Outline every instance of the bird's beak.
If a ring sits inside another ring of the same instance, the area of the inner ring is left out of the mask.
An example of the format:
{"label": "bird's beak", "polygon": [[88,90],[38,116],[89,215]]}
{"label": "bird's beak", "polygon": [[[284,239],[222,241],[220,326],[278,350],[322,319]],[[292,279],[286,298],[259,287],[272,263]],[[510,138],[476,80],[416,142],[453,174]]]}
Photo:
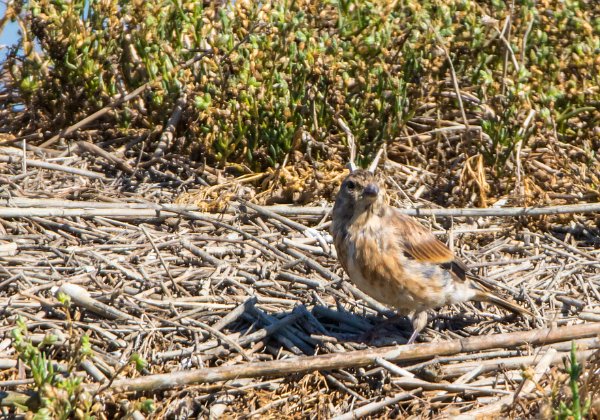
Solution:
{"label": "bird's beak", "polygon": [[377,184],[371,183],[366,186],[363,191],[363,198],[364,198],[370,201],[374,201],[377,197],[379,192],[379,188]]}

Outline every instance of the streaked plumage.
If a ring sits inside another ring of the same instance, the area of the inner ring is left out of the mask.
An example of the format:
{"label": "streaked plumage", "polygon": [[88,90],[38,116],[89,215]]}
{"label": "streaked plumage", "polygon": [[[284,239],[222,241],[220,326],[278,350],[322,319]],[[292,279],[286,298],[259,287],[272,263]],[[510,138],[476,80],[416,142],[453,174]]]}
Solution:
{"label": "streaked plumage", "polygon": [[427,321],[426,311],[446,305],[469,301],[488,301],[520,314],[532,313],[485,290],[482,285],[467,278],[467,268],[453,253],[428,230],[415,219],[402,214],[395,208],[386,204],[384,190],[370,171],[356,170],[347,177],[342,184],[334,206],[331,230],[339,260],[353,283],[364,292],[375,299],[398,310],[402,314],[412,316],[414,331],[409,343],[413,342],[419,331],[423,329]]}

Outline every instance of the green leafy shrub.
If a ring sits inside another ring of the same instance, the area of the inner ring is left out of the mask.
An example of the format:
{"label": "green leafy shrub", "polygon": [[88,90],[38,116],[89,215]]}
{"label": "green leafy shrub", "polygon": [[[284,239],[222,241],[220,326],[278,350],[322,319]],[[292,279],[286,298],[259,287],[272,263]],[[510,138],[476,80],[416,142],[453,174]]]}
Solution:
{"label": "green leafy shrub", "polygon": [[28,337],[27,327],[23,319],[18,319],[16,327],[11,332],[14,347],[22,361],[29,367],[33,381],[32,389],[38,397],[38,407],[20,407],[26,411],[30,411],[34,419],[92,419],[99,408],[98,404],[94,404],[91,394],[85,391],[81,386],[82,378],[74,376],[74,369],[78,362],[91,355],[92,351],[88,336],[82,336],[72,360],[66,372],[59,372],[55,366],[56,362],[49,358],[44,348],[56,342],[57,337],[53,335],[46,335],[40,344],[34,345]]}
{"label": "green leafy shrub", "polygon": [[[359,142],[361,160],[387,141],[392,158],[419,166],[444,160],[448,166],[460,153],[484,155],[489,176],[505,179],[506,190],[512,190],[512,172],[504,166],[517,144],[542,144],[549,138],[578,146],[577,161],[593,166],[599,145],[596,129],[599,124],[600,4],[594,0],[521,0],[511,5],[503,1],[452,0],[387,2],[383,1],[332,0],[201,2],[187,0],[151,2],[116,0],[22,0],[12,3],[6,14],[18,18],[22,29],[22,40],[5,62],[6,84],[12,101],[0,107],[24,106],[23,111],[0,118],[0,127],[21,136],[36,131],[54,133],[110,103],[117,96],[151,81],[150,89],[103,118],[108,125],[117,122],[122,130],[158,130],[166,124],[177,100],[185,93],[187,101],[177,132],[187,140],[176,145],[188,151],[198,150],[222,165],[240,162],[257,171],[282,162],[291,152],[304,148],[298,133],[307,132],[318,141],[337,146],[345,139],[335,120],[342,116]],[[433,142],[420,141],[418,135],[449,124],[468,123],[472,131],[461,135],[463,147],[440,157],[440,145],[448,136],[433,133]],[[323,153],[316,158],[340,159]]]}

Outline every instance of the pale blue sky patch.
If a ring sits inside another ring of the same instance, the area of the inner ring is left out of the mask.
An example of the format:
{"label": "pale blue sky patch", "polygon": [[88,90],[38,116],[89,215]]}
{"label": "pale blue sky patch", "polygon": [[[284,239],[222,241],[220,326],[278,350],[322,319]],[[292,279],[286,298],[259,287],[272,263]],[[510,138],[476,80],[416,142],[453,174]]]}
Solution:
{"label": "pale blue sky patch", "polygon": [[[19,35],[19,27],[17,23],[8,21],[0,34],[0,61],[3,61],[7,53],[7,49],[18,41]],[[4,16],[6,9],[6,1],[0,1],[0,16]]]}

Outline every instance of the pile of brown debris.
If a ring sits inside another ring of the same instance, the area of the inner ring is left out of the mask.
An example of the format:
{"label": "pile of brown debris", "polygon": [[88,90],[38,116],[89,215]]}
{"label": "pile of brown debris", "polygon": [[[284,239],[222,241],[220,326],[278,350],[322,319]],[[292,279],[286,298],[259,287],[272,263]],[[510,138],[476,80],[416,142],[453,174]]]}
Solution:
{"label": "pile of brown debris", "polygon": [[[106,152],[95,160],[70,154],[46,160],[8,147],[0,165],[0,366],[1,410],[5,413],[35,410],[40,401],[54,414],[64,411],[66,397],[73,408],[104,418],[127,415],[152,418],[249,418],[356,418],[364,416],[472,418],[479,415],[539,416],[574,404],[568,381],[578,384],[581,402],[598,400],[598,349],[600,345],[600,239],[597,228],[579,215],[562,224],[548,218],[544,231],[527,222],[536,213],[594,211],[592,204],[521,210],[499,207],[484,209],[440,209],[418,198],[424,179],[388,161],[385,166],[386,179],[399,203],[410,204],[407,213],[416,215],[415,207],[426,207],[424,221],[474,270],[501,293],[523,303],[535,313],[535,319],[520,319],[486,304],[472,303],[431,312],[429,325],[415,346],[403,346],[411,331],[408,321],[388,328],[377,342],[361,342],[362,334],[393,313],[367,297],[344,279],[328,234],[330,202],[310,206],[258,205],[248,176],[235,179],[208,167],[184,179],[153,168],[152,177],[136,184],[126,182],[129,163],[113,156],[110,162],[122,171],[114,177],[99,164],[111,156]],[[577,360],[589,360],[575,379],[565,373],[563,360],[570,359],[573,341]],[[40,379],[32,360],[42,360],[56,372]],[[208,202],[216,195],[223,199],[213,208],[181,203]],[[65,390],[66,377],[82,379],[75,390]],[[343,178],[342,170],[330,179]]]}

